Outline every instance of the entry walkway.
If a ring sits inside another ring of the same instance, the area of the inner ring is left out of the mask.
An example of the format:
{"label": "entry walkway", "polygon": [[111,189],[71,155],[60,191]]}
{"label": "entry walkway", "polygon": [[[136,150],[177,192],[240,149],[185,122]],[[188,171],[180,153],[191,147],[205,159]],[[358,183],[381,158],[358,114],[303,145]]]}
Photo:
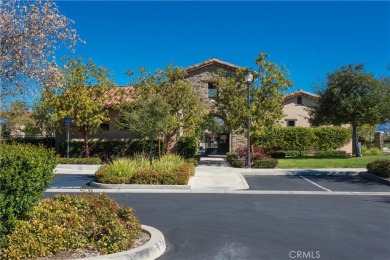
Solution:
{"label": "entry walkway", "polygon": [[191,188],[192,191],[200,192],[205,191],[205,192],[212,191],[226,191],[237,190],[250,189],[244,177],[239,172],[237,168],[233,168],[228,165],[226,158],[220,157],[202,157],[200,162],[198,166],[195,170],[195,174],[190,180],[188,184]]}

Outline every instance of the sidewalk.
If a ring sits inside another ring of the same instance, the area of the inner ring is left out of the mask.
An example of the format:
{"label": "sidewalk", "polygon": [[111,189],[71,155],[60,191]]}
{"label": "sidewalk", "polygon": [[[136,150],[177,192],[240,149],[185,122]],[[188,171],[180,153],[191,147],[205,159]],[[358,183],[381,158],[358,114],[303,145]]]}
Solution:
{"label": "sidewalk", "polygon": [[230,167],[224,158],[206,157],[202,157],[198,167],[195,168],[195,174],[190,180],[188,184],[191,188],[192,191],[204,191],[239,190],[248,189],[249,187],[245,179],[239,171],[239,169]]}

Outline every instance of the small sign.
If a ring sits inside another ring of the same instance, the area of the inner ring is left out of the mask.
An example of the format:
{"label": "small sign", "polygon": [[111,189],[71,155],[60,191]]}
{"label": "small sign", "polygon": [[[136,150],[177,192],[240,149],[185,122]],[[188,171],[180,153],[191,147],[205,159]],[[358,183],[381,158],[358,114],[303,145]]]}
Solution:
{"label": "small sign", "polygon": [[72,122],[72,118],[68,116],[66,117],[65,118],[65,125],[69,126],[69,124],[70,126]]}

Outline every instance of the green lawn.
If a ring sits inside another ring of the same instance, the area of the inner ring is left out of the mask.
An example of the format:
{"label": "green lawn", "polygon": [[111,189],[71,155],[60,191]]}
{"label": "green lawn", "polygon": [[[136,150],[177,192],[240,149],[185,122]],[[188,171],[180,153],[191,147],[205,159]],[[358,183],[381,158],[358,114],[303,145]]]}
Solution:
{"label": "green lawn", "polygon": [[302,157],[294,157],[288,158],[278,159],[279,162],[277,167],[280,168],[365,168],[368,163],[378,160],[389,159],[390,161],[390,155],[384,155],[382,156],[370,156],[346,158],[324,158]]}

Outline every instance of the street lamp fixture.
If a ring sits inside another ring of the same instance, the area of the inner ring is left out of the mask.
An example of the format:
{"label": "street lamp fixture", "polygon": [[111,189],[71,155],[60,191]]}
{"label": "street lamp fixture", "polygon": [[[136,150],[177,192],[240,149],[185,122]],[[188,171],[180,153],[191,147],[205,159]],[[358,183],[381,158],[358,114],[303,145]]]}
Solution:
{"label": "street lamp fixture", "polygon": [[247,85],[247,106],[248,110],[247,127],[247,155],[246,168],[251,168],[251,164],[250,145],[250,85],[251,85],[253,81],[253,76],[249,69],[248,71],[244,77],[245,82]]}

